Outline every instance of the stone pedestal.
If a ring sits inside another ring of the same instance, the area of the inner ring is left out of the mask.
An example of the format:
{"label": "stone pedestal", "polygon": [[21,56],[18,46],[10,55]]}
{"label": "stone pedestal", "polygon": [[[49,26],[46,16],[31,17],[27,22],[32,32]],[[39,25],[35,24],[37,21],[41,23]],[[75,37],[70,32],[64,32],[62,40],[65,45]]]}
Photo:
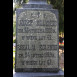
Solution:
{"label": "stone pedestal", "polygon": [[[20,8],[16,9],[16,48],[15,65],[15,72],[58,72],[59,70],[59,22],[58,11],[57,9],[53,9],[52,5],[47,4],[47,0],[29,0],[29,1],[27,4],[23,4],[23,8]],[[44,74],[41,75],[41,73],[36,73],[37,74],[33,73],[38,76],[38,74],[41,76]],[[21,73],[15,73],[18,75],[22,75]],[[49,73],[52,75],[55,73]],[[56,73],[56,75],[58,74],[60,73]],[[44,73],[45,75],[43,76],[47,75]],[[30,77],[28,76],[27,76],[25,77]],[[46,74],[48,75],[48,73]],[[24,76],[20,76],[22,77]]]}
{"label": "stone pedestal", "polygon": [[45,73],[47,72],[43,73],[44,72],[40,73],[42,72],[37,73],[29,72],[25,73],[21,72],[17,72],[13,71],[13,77],[64,77],[64,73],[61,69],[58,73]]}

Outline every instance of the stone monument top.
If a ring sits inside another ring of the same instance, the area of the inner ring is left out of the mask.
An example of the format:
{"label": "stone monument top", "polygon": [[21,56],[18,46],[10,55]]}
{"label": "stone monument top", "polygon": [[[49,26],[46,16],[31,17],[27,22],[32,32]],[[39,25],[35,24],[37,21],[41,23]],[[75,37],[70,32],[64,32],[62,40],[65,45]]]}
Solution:
{"label": "stone monument top", "polygon": [[29,0],[28,4],[47,4],[47,0]]}
{"label": "stone monument top", "polygon": [[52,9],[53,7],[53,5],[49,5],[47,2],[47,0],[29,0],[29,2],[27,3],[23,3],[22,6],[24,8],[39,8],[48,9]]}

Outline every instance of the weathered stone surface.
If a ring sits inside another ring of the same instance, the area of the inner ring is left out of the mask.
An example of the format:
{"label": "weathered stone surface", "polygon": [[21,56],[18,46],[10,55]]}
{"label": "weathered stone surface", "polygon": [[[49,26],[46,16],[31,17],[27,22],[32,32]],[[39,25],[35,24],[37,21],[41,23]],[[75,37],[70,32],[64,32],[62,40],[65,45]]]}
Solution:
{"label": "weathered stone surface", "polygon": [[52,7],[48,9],[46,8],[44,8],[44,6],[47,7],[47,6],[49,7],[50,5],[43,4],[43,5],[41,4],[41,6],[42,7],[35,7],[36,5],[39,6],[40,6],[40,5],[36,4],[28,4],[24,6],[28,6],[31,5],[30,7],[22,8],[16,10],[17,17],[16,20],[16,56],[15,71],[18,72],[58,72],[59,68],[59,36],[58,38],[59,33],[59,29],[58,22],[59,24],[58,17],[58,10],[52,9]]}

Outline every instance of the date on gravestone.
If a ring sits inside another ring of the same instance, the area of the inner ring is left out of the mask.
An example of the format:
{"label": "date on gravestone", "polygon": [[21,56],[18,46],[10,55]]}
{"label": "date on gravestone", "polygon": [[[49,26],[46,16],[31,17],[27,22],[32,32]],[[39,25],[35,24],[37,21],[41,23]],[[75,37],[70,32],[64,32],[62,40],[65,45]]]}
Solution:
{"label": "date on gravestone", "polygon": [[[58,47],[59,49],[58,44],[58,21],[57,16],[54,11],[40,10],[41,11],[37,10],[28,10],[18,9],[17,12],[16,32],[16,62],[15,66],[16,70],[19,69],[24,71],[28,71],[28,69],[34,69],[32,68],[39,69],[55,69],[59,67],[58,58]],[[18,11],[21,10],[20,12]]]}

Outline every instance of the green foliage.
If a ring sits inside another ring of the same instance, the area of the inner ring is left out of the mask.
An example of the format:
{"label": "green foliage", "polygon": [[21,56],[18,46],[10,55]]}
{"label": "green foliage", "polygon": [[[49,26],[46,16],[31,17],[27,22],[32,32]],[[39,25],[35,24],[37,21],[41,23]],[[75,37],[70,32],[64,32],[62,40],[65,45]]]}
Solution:
{"label": "green foliage", "polygon": [[64,0],[48,0],[49,3],[53,5],[53,8],[58,9],[59,13],[59,32],[64,32]]}
{"label": "green foliage", "polygon": [[16,41],[16,15],[13,15],[13,43],[17,42]]}
{"label": "green foliage", "polygon": [[17,35],[16,34],[16,22],[13,22],[13,36]]}
{"label": "green foliage", "polygon": [[[23,1],[23,3],[26,3],[30,0],[23,0]],[[19,0],[21,1],[22,1],[22,0]]]}
{"label": "green foliage", "polygon": [[13,57],[13,69],[15,66],[15,57]]}
{"label": "green foliage", "polygon": [[[22,0],[17,0],[19,7],[21,4],[21,2]],[[24,3],[26,3],[30,0],[23,0],[23,4]]]}
{"label": "green foliage", "polygon": [[16,43],[16,39],[13,39],[13,43]]}
{"label": "green foliage", "polygon": [[13,69],[15,66],[15,47],[13,47]]}

